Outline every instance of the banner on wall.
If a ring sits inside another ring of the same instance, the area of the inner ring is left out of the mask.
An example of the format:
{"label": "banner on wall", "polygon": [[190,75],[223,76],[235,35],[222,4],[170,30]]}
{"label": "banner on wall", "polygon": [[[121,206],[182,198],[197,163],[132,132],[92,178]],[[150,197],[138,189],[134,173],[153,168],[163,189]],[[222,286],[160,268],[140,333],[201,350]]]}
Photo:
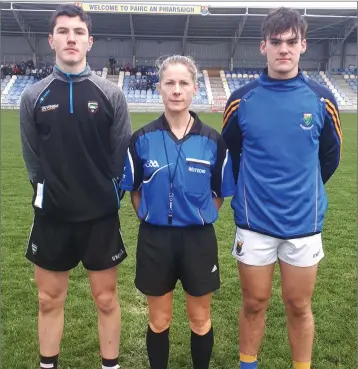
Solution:
{"label": "banner on wall", "polygon": [[134,14],[132,13],[151,14],[167,14],[194,15],[205,15],[209,14],[209,6],[195,5],[167,4],[134,3],[133,4],[127,3],[118,3],[86,2],[76,2],[75,4],[83,8],[87,12],[114,13],[127,13]]}

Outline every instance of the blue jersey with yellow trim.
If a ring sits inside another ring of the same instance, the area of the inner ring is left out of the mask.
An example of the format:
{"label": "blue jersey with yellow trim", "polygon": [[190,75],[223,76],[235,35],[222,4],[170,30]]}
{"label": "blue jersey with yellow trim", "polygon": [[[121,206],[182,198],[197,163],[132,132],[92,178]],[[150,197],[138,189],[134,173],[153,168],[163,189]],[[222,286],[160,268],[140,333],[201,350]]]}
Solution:
{"label": "blue jersey with yellow trim", "polygon": [[222,135],[229,149],[233,163],[234,178],[237,183],[236,192],[232,200],[236,226],[284,239],[302,237],[321,232],[327,205],[327,200],[324,185],[336,170],[340,162],[342,137],[339,112],[335,98],[329,90],[320,84],[305,77],[300,70],[296,77],[288,80],[277,80],[269,78],[266,70],[258,79],[233,92],[226,106]]}
{"label": "blue jersey with yellow trim", "polygon": [[[218,212],[212,197],[225,197],[232,196],[235,191],[235,186],[230,155],[222,136],[216,131],[202,122],[195,113],[189,112],[194,118],[194,122],[190,131],[183,139],[177,139],[171,131],[164,114],[156,120],[136,131],[132,136],[128,150],[123,178],[120,185],[123,190],[141,192],[141,198],[138,211],[138,218],[155,225],[170,226],[183,226],[211,224],[218,218]],[[170,178],[173,178],[172,218],[170,224],[168,220],[169,208]]]}

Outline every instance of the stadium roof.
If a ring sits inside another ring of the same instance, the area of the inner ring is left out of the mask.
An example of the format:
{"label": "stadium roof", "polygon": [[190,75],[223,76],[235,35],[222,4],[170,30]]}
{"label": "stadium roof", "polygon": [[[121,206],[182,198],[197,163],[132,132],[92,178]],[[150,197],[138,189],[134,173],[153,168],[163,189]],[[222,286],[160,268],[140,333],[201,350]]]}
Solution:
{"label": "stadium roof", "polygon": [[[236,2],[229,6],[227,2],[209,2],[208,15],[194,14],[174,14],[166,15],[135,12],[136,13],[97,11],[91,12],[93,27],[92,32],[94,37],[143,39],[166,40],[175,40],[209,42],[220,40],[259,40],[261,35],[260,30],[263,18],[270,10],[269,4],[277,6],[279,3],[258,3],[241,3]],[[309,25],[307,37],[311,42],[320,42],[324,40],[331,40],[337,44],[346,40],[350,42],[357,42],[357,9],[351,6],[352,2],[342,2],[342,7],[338,9],[340,2],[334,2],[335,6],[330,6],[328,1],[325,10],[317,4],[317,8],[312,7],[316,3],[312,2],[310,7],[297,6],[301,13],[304,14]],[[1,29],[3,35],[24,35],[29,37],[35,35],[48,35],[50,15],[61,1],[2,1],[1,6]],[[142,5],[164,4],[158,1],[154,2],[142,1]],[[139,5],[135,0],[130,3],[119,2],[121,4]],[[107,1],[106,4],[120,4],[114,1]],[[167,2],[166,6],[173,7],[173,2]],[[91,1],[92,5],[101,3]],[[286,6],[293,6],[288,1]],[[178,1],[174,4],[184,5]],[[198,4],[198,2],[191,3],[186,5]],[[89,0],[82,3],[90,4]]]}

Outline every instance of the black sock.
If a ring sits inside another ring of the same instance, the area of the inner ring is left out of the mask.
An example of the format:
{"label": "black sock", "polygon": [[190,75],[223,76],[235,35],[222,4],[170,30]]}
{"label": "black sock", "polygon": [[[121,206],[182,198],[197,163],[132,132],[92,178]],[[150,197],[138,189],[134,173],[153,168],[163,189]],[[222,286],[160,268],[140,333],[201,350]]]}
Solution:
{"label": "black sock", "polygon": [[191,350],[193,365],[193,369],[208,369],[212,351],[213,343],[213,329],[212,327],[206,334],[201,336],[192,331],[191,332]]}
{"label": "black sock", "polygon": [[160,333],[156,333],[148,326],[147,334],[146,339],[147,347],[147,351],[151,369],[167,369],[169,354],[169,328],[164,331]]}
{"label": "black sock", "polygon": [[58,359],[59,354],[51,357],[45,357],[41,355],[40,356],[40,369],[57,369]]}
{"label": "black sock", "polygon": [[102,369],[119,369],[118,360],[118,358],[114,359],[106,359],[102,357]]}

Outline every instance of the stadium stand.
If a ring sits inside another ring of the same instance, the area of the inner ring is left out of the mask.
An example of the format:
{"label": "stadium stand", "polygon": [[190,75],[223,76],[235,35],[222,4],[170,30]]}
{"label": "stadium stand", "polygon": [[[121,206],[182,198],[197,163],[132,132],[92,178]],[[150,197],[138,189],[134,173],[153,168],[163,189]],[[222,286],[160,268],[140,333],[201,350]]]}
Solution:
{"label": "stadium stand", "polygon": [[[336,75],[332,75],[331,73],[323,71],[302,71],[307,77],[316,81],[330,89],[337,100],[338,105],[341,107],[350,107],[357,110],[357,76],[353,74],[349,75],[345,74],[344,77],[340,74]],[[262,70],[241,69],[235,69],[231,71],[228,70],[220,72],[221,79],[227,96],[228,96],[235,90],[248,83],[253,79],[258,78]]]}
{"label": "stadium stand", "polygon": [[[222,111],[231,92],[258,77],[266,63],[258,49],[258,43],[263,14],[268,12],[270,8],[258,8],[236,4],[231,7],[210,7],[206,10],[199,7],[191,14],[171,14],[167,17],[162,14],[137,11],[120,13],[110,12],[100,14],[93,10],[91,14],[93,24],[99,28],[94,31],[95,42],[88,59],[91,67],[96,74],[117,84],[121,87],[132,110],[162,110],[161,98],[155,86],[158,80],[154,65],[158,57],[175,53],[193,56],[201,69],[198,80],[199,89],[192,103],[197,111]],[[340,107],[351,111],[357,108],[356,96],[357,92],[356,43],[356,34],[353,30],[356,19],[355,9],[348,9],[343,13],[338,9],[326,10],[320,7],[312,9],[310,15],[307,19],[309,25],[308,44],[313,46],[301,58],[302,68],[310,79],[314,79],[328,87],[336,97]],[[18,4],[16,8],[11,8],[11,1],[4,1],[1,16],[4,41],[1,75],[1,100],[3,108],[17,108],[21,94],[26,85],[49,74],[48,64],[53,64],[53,56],[49,51],[45,35],[47,31],[43,18],[49,18],[52,10],[56,9],[56,4],[41,5],[41,2],[25,5]],[[19,26],[15,13],[21,16],[33,35],[33,41]],[[331,17],[342,17],[341,22],[333,23]],[[242,22],[244,13],[250,16]]]}
{"label": "stadium stand", "polygon": [[[119,73],[118,84],[122,89],[126,97],[128,103],[145,104],[145,103],[152,104],[157,104],[162,102],[161,96],[156,88],[156,85],[158,81],[158,76],[154,67],[146,67],[146,71],[138,71],[134,73],[121,71]],[[198,74],[198,91],[193,100],[193,105],[209,105],[209,95],[208,90],[211,91],[210,83],[207,77],[207,71],[204,71]],[[203,74],[206,72],[206,75]]]}
{"label": "stadium stand", "polygon": [[15,105],[15,106],[19,105],[21,95],[26,86],[30,84],[35,83],[35,77],[31,75],[32,76],[24,75],[26,76],[20,75],[13,75],[11,78],[8,74],[1,82],[1,104],[4,105]]}
{"label": "stadium stand", "polygon": [[[220,70],[219,76],[209,76],[208,70],[204,70],[198,74],[198,92],[193,100],[193,105],[213,105],[213,110],[222,111],[225,104],[228,98],[233,91],[248,83],[252,80],[258,78],[262,70],[241,68],[234,68],[232,71],[228,70]],[[129,104],[145,104],[156,105],[162,103],[162,99],[156,87],[158,81],[158,77],[154,67],[147,67],[146,72],[137,71],[134,75],[127,71],[119,71],[119,74],[112,75],[108,73],[108,68],[104,67],[93,71],[98,75],[111,81],[121,87]],[[323,71],[302,71],[306,76],[324,85],[331,90],[337,101],[340,107],[357,108],[357,77],[356,72],[349,74],[339,72],[334,74]],[[6,75],[1,81],[1,100],[2,106],[18,106],[20,101],[21,94],[28,84],[34,83],[48,74],[43,75],[35,69],[34,74],[26,75]]]}

